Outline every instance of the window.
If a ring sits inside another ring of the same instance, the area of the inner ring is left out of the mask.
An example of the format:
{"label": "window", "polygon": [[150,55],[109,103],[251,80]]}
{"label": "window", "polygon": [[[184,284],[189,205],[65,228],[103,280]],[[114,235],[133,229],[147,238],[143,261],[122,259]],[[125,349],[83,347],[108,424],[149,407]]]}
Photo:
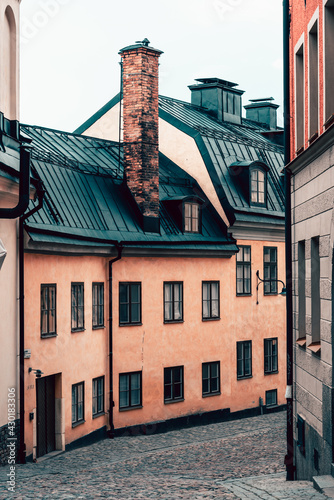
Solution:
{"label": "window", "polygon": [[133,372],[129,373],[119,374],[119,409],[125,409],[136,408],[141,407],[142,403],[142,372]]}
{"label": "window", "polygon": [[72,427],[80,423],[84,423],[84,382],[80,382],[80,383],[72,385]]}
{"label": "window", "polygon": [[93,283],[92,288],[92,324],[93,328],[99,328],[104,327],[104,283]]}
{"label": "window", "polygon": [[278,370],[278,338],[272,338],[270,339],[264,339],[264,374],[276,373]]}
{"label": "window", "polygon": [[266,406],[268,407],[277,405],[277,389],[272,390],[266,391]]}
{"label": "window", "polygon": [[295,55],[295,90],[296,94],[295,99],[295,109],[296,127],[295,134],[296,152],[302,151],[304,147],[304,81],[304,48],[302,44]]}
{"label": "window", "polygon": [[277,247],[264,247],[264,280],[266,280],[264,283],[264,294],[267,295],[273,294],[277,294]]}
{"label": "window", "polygon": [[79,331],[84,329],[84,283],[72,283],[71,288],[71,317],[72,319],[71,323],[71,327],[72,331]]}
{"label": "window", "polygon": [[100,414],[104,414],[104,376],[96,378],[92,380],[92,411],[93,417],[98,415]]}
{"label": "window", "polygon": [[260,205],[265,205],[266,191],[266,173],[259,169],[252,169],[250,172],[251,190],[250,188],[251,196],[251,204]]}
{"label": "window", "polygon": [[164,322],[170,322],[183,321],[183,283],[171,282],[164,282]]}
{"label": "window", "polygon": [[333,91],[334,83],[334,67],[333,63],[334,57],[334,0],[328,0],[325,2],[324,15],[324,61],[325,79],[324,84],[325,96],[325,127],[330,125],[332,123],[334,110],[334,95]]}
{"label": "window", "polygon": [[119,324],[141,324],[141,283],[119,283]]}
{"label": "window", "polygon": [[251,341],[242,341],[237,343],[237,378],[240,379],[250,377],[252,376],[252,345]]}
{"label": "window", "polygon": [[219,281],[213,281],[211,282],[202,282],[202,319],[207,320],[215,319],[219,319],[220,312],[219,301]]}
{"label": "window", "polygon": [[43,285],[42,283],[41,288],[41,336],[43,337],[56,335],[56,285]]}
{"label": "window", "polygon": [[164,368],[164,402],[167,403],[169,402],[183,400],[183,366]]}
{"label": "window", "polygon": [[318,107],[319,93],[319,69],[318,30],[318,20],[313,25],[309,33],[309,107],[309,142],[311,142],[317,137],[318,133],[319,105]]}
{"label": "window", "polygon": [[192,203],[186,202],[188,203],[184,203],[184,232],[191,232],[196,233],[200,232],[200,208],[198,204],[199,203]]}
{"label": "window", "polygon": [[251,295],[251,246],[239,246],[239,252],[236,256],[237,265],[236,269],[237,281],[237,295]]}
{"label": "window", "polygon": [[321,311],[320,288],[320,265],[319,242],[319,237],[311,238],[311,313],[312,335],[312,343],[320,343],[320,329]]}
{"label": "window", "polygon": [[211,362],[207,363],[202,363],[202,395],[204,396],[212,394],[220,394],[220,362]]}
{"label": "window", "polygon": [[298,244],[298,339],[306,338],[306,308],[305,279],[305,241],[299,241]]}

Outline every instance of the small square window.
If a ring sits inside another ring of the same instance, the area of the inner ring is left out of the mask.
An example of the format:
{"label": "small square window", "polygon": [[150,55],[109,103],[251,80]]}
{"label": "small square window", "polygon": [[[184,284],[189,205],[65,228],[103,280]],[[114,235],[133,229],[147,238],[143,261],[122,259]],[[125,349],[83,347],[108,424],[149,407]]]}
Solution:
{"label": "small square window", "polygon": [[273,390],[266,391],[266,406],[268,407],[277,405],[277,389]]}
{"label": "small square window", "polygon": [[92,380],[92,412],[93,416],[96,416],[100,414],[104,414],[104,376],[96,378]]}
{"label": "small square window", "polygon": [[119,321],[120,325],[124,324],[131,325],[141,324],[141,283],[119,283]]}
{"label": "small square window", "polygon": [[264,374],[278,373],[278,338],[272,338],[270,339],[264,339]]}
{"label": "small square window", "polygon": [[220,394],[220,361],[216,362],[202,363],[202,395],[204,396],[209,395]]}
{"label": "small square window", "polygon": [[93,328],[104,328],[104,283],[93,283],[92,288],[92,324]]}
{"label": "small square window", "polygon": [[164,403],[172,402],[176,402],[184,399],[184,395],[183,397],[184,392],[183,385],[183,366],[164,368]]}
{"label": "small square window", "polygon": [[56,336],[56,285],[42,284],[41,287],[41,337]]}
{"label": "small square window", "polygon": [[183,321],[183,282],[164,282],[164,322],[174,322]]}
{"label": "small square window", "polygon": [[184,204],[184,232],[200,233],[200,208],[198,203],[191,202],[187,202],[185,203]]}
{"label": "small square window", "polygon": [[119,376],[119,409],[134,409],[142,406],[142,371],[138,372],[134,372],[121,374]]}
{"label": "small square window", "polygon": [[80,383],[72,385],[72,427],[80,423],[84,423],[84,382],[80,382]]}
{"label": "small square window", "polygon": [[220,302],[219,285],[219,281],[206,282],[202,282],[202,319],[205,320],[220,319]]}
{"label": "small square window", "polygon": [[247,378],[252,376],[252,341],[241,341],[237,343],[237,379]]}
{"label": "small square window", "polygon": [[84,283],[72,283],[71,288],[71,331],[80,331],[84,330]]}

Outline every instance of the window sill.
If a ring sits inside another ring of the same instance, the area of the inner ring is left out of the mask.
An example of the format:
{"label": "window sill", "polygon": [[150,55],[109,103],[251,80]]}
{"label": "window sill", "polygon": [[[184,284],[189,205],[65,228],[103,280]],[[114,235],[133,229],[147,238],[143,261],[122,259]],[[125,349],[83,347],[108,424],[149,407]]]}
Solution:
{"label": "window sill", "polygon": [[77,422],[72,423],[72,428],[74,428],[80,425],[85,423],[85,422],[84,418],[83,420],[81,420]]}
{"label": "window sill", "polygon": [[180,324],[184,323],[184,322],[183,318],[182,320],[164,320],[164,324],[178,324],[182,323]]}
{"label": "window sill", "polygon": [[103,416],[107,413],[103,412],[98,412],[100,413],[93,414],[92,417],[94,419],[98,418],[99,417]]}
{"label": "window sill", "polygon": [[220,390],[219,392],[204,394],[202,394],[202,398],[205,398],[210,397],[222,395],[221,394]]}
{"label": "window sill", "polygon": [[239,297],[252,297],[252,293],[237,293],[236,296]]}
{"label": "window sill", "polygon": [[307,346],[307,349],[311,350],[314,354],[319,354],[321,349],[321,343],[319,342],[315,342],[310,344]]}
{"label": "window sill", "polygon": [[214,318],[202,318],[203,323],[204,322],[211,321],[218,321],[222,318],[218,317],[216,319],[216,317]]}
{"label": "window sill", "polygon": [[275,296],[279,295],[278,292],[272,292],[270,293],[265,293],[262,295],[267,296]]}
{"label": "window sill", "polygon": [[93,330],[104,329],[107,327],[104,325],[98,326],[94,326],[93,324],[92,328]]}
{"label": "window sill", "polygon": [[81,328],[77,329],[71,329],[71,333],[84,332],[85,330],[85,328]]}
{"label": "window sill", "polygon": [[306,346],[306,337],[302,337],[304,338],[300,338],[296,340],[296,342],[300,347],[305,348]]}
{"label": "window sill", "polygon": [[119,323],[119,327],[131,327],[140,326],[144,325],[140,322],[141,323]]}
{"label": "window sill", "polygon": [[251,379],[249,378],[253,378],[253,376],[251,375],[246,375],[248,376],[238,377],[237,376],[237,381]]}
{"label": "window sill", "polygon": [[318,137],[319,136],[318,131],[316,132],[309,138],[308,143],[311,144],[315,141]]}
{"label": "window sill", "polygon": [[265,376],[278,374],[279,372],[277,369],[276,371],[268,372],[264,372],[264,374]]}
{"label": "window sill", "polygon": [[48,334],[41,334],[41,339],[43,339],[56,337],[59,335],[56,333],[50,333]]}
{"label": "window sill", "polygon": [[179,398],[181,399],[169,400],[164,400],[164,404],[172,404],[182,402],[184,401],[184,398]]}
{"label": "window sill", "polygon": [[141,405],[137,405],[139,406],[135,406],[129,407],[119,408],[119,412],[131,411],[132,410],[142,409],[144,407]]}

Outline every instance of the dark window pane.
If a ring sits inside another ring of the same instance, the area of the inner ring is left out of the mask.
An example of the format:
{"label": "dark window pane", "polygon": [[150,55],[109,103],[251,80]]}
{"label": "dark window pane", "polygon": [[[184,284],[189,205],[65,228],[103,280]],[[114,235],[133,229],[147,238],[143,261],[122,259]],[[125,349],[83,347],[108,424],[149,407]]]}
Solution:
{"label": "dark window pane", "polygon": [[129,308],[127,304],[121,304],[120,307],[120,321],[126,323],[130,322],[129,321]]}
{"label": "dark window pane", "polygon": [[136,303],[132,303],[131,306],[131,322],[135,323],[140,321],[140,304]]}

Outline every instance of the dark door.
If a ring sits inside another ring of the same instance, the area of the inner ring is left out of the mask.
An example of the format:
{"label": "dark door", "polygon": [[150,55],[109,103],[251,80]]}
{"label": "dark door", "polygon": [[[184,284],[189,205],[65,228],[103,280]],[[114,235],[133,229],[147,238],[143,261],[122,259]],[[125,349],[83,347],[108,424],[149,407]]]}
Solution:
{"label": "dark door", "polygon": [[54,450],[55,450],[55,375],[36,379],[37,385],[37,457],[42,456]]}

